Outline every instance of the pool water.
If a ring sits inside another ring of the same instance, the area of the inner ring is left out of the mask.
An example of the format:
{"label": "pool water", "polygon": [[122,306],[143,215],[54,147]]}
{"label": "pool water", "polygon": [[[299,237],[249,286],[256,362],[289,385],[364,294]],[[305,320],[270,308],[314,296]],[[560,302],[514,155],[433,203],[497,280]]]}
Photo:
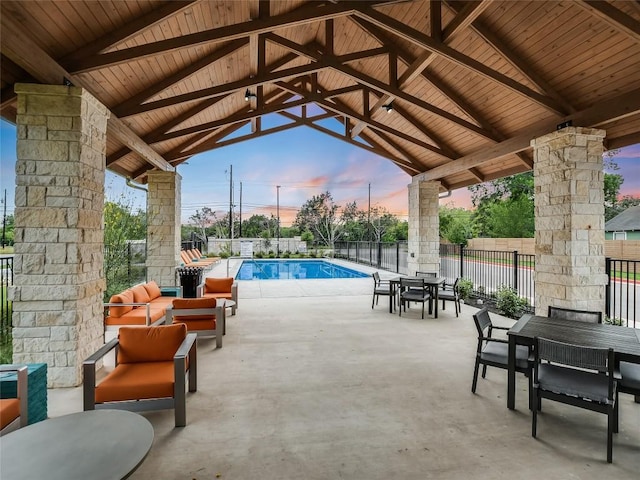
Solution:
{"label": "pool water", "polygon": [[312,279],[359,278],[368,277],[368,275],[363,273],[322,260],[244,260],[236,276],[237,280],[267,280],[290,279]]}

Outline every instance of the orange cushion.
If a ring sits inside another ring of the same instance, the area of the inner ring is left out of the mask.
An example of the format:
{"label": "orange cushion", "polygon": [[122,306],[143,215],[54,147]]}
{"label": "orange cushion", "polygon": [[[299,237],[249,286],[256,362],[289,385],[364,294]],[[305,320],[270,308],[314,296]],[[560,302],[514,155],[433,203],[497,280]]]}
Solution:
{"label": "orange cushion", "polygon": [[119,335],[118,363],[155,362],[172,361],[175,354],[179,347],[186,337],[187,330],[184,325],[164,325],[160,326],[140,326],[120,327]]}
{"label": "orange cushion", "polygon": [[[95,390],[96,402],[121,401],[128,400],[173,397],[174,393],[174,364],[172,360],[163,362],[143,363],[121,363],[98,384]],[[153,327],[157,330],[162,327]],[[186,330],[182,324],[182,328]]]}
{"label": "orange cushion", "polygon": [[205,293],[204,293],[202,298],[210,298],[223,299],[227,299],[232,300],[232,296],[231,292],[227,292],[215,293],[207,292]]}
{"label": "orange cushion", "polygon": [[[126,290],[120,294],[112,296],[109,303],[133,303],[134,301],[133,294],[130,290]],[[109,307],[109,316],[117,318],[131,311],[134,308],[131,306],[123,306],[121,307]]]}
{"label": "orange cushion", "polygon": [[152,300],[161,296],[161,291],[159,287],[155,281],[151,281],[143,285],[145,289],[146,290],[150,300]]}
{"label": "orange cushion", "polygon": [[224,293],[231,292],[233,281],[233,277],[227,278],[205,278],[205,293]]}
{"label": "orange cushion", "polygon": [[[205,329],[215,328],[215,315],[177,315],[173,317],[173,323],[187,323],[188,330]],[[173,300],[173,309],[194,309],[215,308],[217,302],[215,298],[204,298],[186,299],[178,298]],[[195,321],[208,321],[208,326],[197,326],[194,324],[195,329],[191,327],[191,322]]]}
{"label": "orange cushion", "polygon": [[150,303],[150,298],[148,293],[144,286],[145,285],[138,285],[130,289],[133,293],[134,303]]}
{"label": "orange cushion", "polygon": [[19,417],[20,413],[20,403],[18,399],[12,398],[7,399],[0,399],[0,429],[4,428],[17,418]]}

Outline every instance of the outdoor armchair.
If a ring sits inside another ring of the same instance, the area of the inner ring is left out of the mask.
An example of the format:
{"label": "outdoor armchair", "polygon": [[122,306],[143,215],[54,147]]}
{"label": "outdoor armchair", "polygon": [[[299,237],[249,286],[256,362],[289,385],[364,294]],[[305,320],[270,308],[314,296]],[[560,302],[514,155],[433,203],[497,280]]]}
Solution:
{"label": "outdoor armchair", "polygon": [[381,280],[378,272],[373,272],[372,277],[374,282],[374,286],[372,304],[372,310],[377,303],[380,295],[392,297],[389,299],[393,302],[393,306],[395,309],[395,298],[393,290],[389,281],[387,280]]}
{"label": "outdoor armchair", "polygon": [[406,312],[406,304],[412,302],[422,303],[422,313],[421,318],[424,319],[424,306],[425,302],[431,301],[431,297],[428,285],[425,283],[424,278],[410,278],[402,277],[400,280],[399,307],[399,317],[401,314],[404,307]]}
{"label": "outdoor armchair", "polygon": [[166,319],[165,323],[168,325],[173,324],[183,324],[187,326],[187,331],[195,333],[199,337],[216,337],[216,348],[222,348],[222,337],[224,333],[225,315],[224,308],[216,306],[217,302],[216,298],[201,298],[187,299],[177,298],[173,300],[172,305],[167,308]]}
{"label": "outdoor armchair", "polygon": [[224,277],[220,278],[212,277],[207,277],[197,288],[197,297],[204,297],[220,299],[226,299],[231,300],[235,303],[232,307],[232,315],[235,315],[238,304],[238,286],[232,277]]}
{"label": "outdoor armchair", "polygon": [[607,439],[607,462],[612,463],[612,447],[613,433],[618,431],[618,407],[616,389],[616,382],[614,378],[614,349],[602,349],[564,343],[537,337],[534,341],[535,359],[533,381],[532,436],[537,437],[537,418],[543,398],[589,410],[606,414],[608,418]]}
{"label": "outdoor armchair", "polygon": [[[476,357],[472,386],[472,393],[476,393],[477,379],[480,365],[483,365],[482,378],[485,378],[486,374],[487,366],[497,367],[503,369],[508,369],[508,341],[504,338],[493,338],[493,330],[499,330],[506,331],[510,328],[493,325],[487,308],[483,308],[473,315],[474,322],[478,333],[478,339]],[[532,362],[530,359],[530,352],[528,346],[516,345],[516,362],[515,367],[517,372],[525,373],[529,380],[529,394],[531,394],[532,380]],[[531,398],[529,404],[531,408]]]}
{"label": "outdoor armchair", "polygon": [[548,309],[548,318],[559,318],[561,319],[578,321],[590,323],[602,323],[602,312],[596,311],[590,311],[578,310],[549,306]]}
{"label": "outdoor armchair", "polygon": [[620,378],[618,382],[618,391],[629,394],[634,395],[636,403],[640,403],[640,364],[636,364],[622,361],[619,366],[620,374]]}
{"label": "outdoor armchair", "polygon": [[[175,427],[186,426],[186,394],[187,378],[189,392],[195,392],[197,388],[197,366],[196,333],[187,333],[186,324],[173,325],[120,327],[118,338],[110,341],[83,362],[84,381],[83,388],[84,411],[105,408],[139,411],[166,409],[175,409]],[[116,349],[116,366],[100,383],[96,383],[96,365],[112,349]]]}
{"label": "outdoor armchair", "polygon": [[17,376],[17,383],[16,390],[17,394],[16,398],[12,398],[0,399],[0,436],[11,432],[28,424],[28,367],[16,365],[0,365],[0,373],[15,372]]}

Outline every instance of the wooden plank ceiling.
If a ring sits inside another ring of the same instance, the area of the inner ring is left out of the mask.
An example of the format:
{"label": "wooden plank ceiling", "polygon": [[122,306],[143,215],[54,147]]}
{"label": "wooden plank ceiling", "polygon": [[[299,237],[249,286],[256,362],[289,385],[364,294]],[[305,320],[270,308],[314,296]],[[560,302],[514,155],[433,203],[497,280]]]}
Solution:
{"label": "wooden plank ceiling", "polygon": [[636,1],[392,1],[204,0],[163,2],[159,0],[47,1],[1,1],[1,115],[15,122],[17,101],[12,87],[19,82],[63,84],[66,80],[89,91],[112,111],[108,133],[107,168],[143,183],[149,169],[171,169],[195,154],[304,125],[389,159],[409,175],[442,182],[444,191],[532,169],[530,139],[554,130],[561,122],[606,129],[609,149],[640,143],[640,4]]}

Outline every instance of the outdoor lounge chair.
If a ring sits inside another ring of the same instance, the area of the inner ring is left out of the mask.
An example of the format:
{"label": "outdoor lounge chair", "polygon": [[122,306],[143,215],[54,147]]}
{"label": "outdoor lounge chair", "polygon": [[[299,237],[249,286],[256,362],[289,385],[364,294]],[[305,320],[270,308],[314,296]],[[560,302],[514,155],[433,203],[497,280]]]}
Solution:
{"label": "outdoor lounge chair", "polygon": [[15,372],[17,376],[17,398],[12,398],[0,399],[0,436],[4,435],[24,426],[28,425],[28,367],[15,365],[0,365],[0,373]]}
{"label": "outdoor lounge chair", "polygon": [[618,407],[616,389],[616,382],[614,378],[614,349],[601,349],[569,344],[537,337],[534,341],[535,359],[533,381],[532,436],[537,437],[537,418],[542,398],[548,399],[585,409],[606,414],[608,418],[607,439],[607,462],[612,463],[612,453],[613,433],[618,431]]}
{"label": "outdoor lounge chair", "polygon": [[173,324],[186,324],[188,332],[193,332],[199,337],[216,337],[216,348],[222,348],[222,338],[224,333],[225,313],[223,308],[216,306],[217,300],[214,298],[199,298],[187,299],[177,298],[173,300],[172,305],[167,308],[165,323],[168,325]]}
{"label": "outdoor lounge chair", "polygon": [[[188,378],[188,391],[194,393],[197,389],[197,366],[196,333],[187,333],[186,324],[173,325],[120,327],[118,338],[110,341],[83,362],[84,381],[83,388],[84,411],[105,408],[141,411],[164,409],[175,409],[175,427],[186,426],[186,378]],[[99,360],[117,346],[116,366],[100,383],[96,384],[96,366]]]}
{"label": "outdoor lounge chair", "polygon": [[372,277],[374,282],[374,286],[372,304],[372,310],[374,307],[374,305],[378,303],[379,296],[388,296],[392,298],[390,299],[393,303],[393,307],[395,308],[395,297],[389,281],[387,280],[381,280],[378,272],[373,272]]}
{"label": "outdoor lounge chair", "polygon": [[569,309],[552,306],[548,306],[548,318],[559,318],[561,319],[578,321],[590,323],[602,323],[602,312],[596,311],[588,311]]}
{"label": "outdoor lounge chair", "polygon": [[[486,374],[487,366],[497,367],[503,369],[508,369],[508,341],[505,339],[493,337],[493,330],[509,330],[509,328],[497,326],[493,325],[487,308],[483,308],[473,315],[474,322],[478,333],[478,340],[475,365],[472,386],[472,392],[475,393],[477,384],[477,378],[480,364],[483,364],[482,378],[485,378]],[[532,381],[532,363],[530,360],[530,354],[528,346],[516,345],[516,371],[523,373],[529,378],[529,393],[531,393]]]}

